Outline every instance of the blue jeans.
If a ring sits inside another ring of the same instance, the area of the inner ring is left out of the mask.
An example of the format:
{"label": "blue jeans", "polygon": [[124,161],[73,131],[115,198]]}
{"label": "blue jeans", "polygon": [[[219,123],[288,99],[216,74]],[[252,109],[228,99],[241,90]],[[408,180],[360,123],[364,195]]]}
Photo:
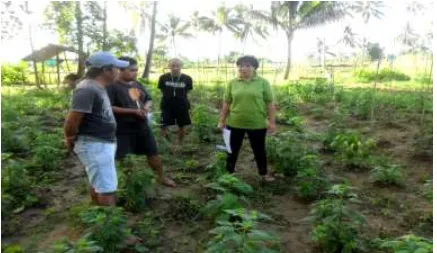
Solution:
{"label": "blue jeans", "polygon": [[82,136],[79,137],[74,146],[74,151],[83,165],[85,166],[88,179],[91,185],[97,193],[111,193],[116,192],[118,183],[115,162],[116,143],[102,142]]}

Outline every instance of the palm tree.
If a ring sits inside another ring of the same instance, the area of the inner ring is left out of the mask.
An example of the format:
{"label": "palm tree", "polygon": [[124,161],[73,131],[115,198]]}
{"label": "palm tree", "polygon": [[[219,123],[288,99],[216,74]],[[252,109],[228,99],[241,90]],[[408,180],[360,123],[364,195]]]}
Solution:
{"label": "palm tree", "polygon": [[170,39],[173,47],[173,52],[175,58],[177,54],[176,47],[176,37],[189,38],[193,37],[193,35],[188,31],[192,23],[183,21],[178,17],[172,14],[168,16],[168,18],[167,23],[161,24],[163,23],[159,23],[159,24],[161,28],[161,33],[156,36],[159,40],[163,41],[169,39]]}
{"label": "palm tree", "polygon": [[364,56],[366,51],[367,41],[367,26],[371,18],[381,19],[384,15],[385,14],[381,11],[385,6],[384,2],[380,1],[356,1],[352,6],[352,10],[356,13],[361,16],[364,22],[363,40],[362,47],[362,61],[364,60]]}
{"label": "palm tree", "polygon": [[239,28],[238,32],[234,33],[234,37],[240,40],[242,44],[241,54],[244,54],[246,44],[249,37],[251,37],[253,41],[257,41],[257,36],[265,40],[269,34],[268,29],[264,22],[261,22],[255,18],[253,14],[254,14],[253,5],[250,5],[250,7],[243,5],[238,5],[234,7],[239,18],[244,21],[242,28]]}
{"label": "palm tree", "polygon": [[149,46],[146,57],[146,62],[144,71],[142,75],[142,78],[144,78],[148,79],[150,71],[151,65],[152,57],[154,46],[155,34],[156,26],[157,6],[157,1],[154,1],[153,4],[153,11],[151,21],[151,31],[149,41]]}
{"label": "palm tree", "polygon": [[343,44],[352,48],[355,48],[359,43],[358,39],[356,38],[357,36],[357,34],[353,32],[351,26],[349,25],[345,26],[345,27],[343,31],[343,35],[339,42]]}
{"label": "palm tree", "polygon": [[230,31],[234,34],[239,33],[241,28],[240,27],[245,24],[244,22],[235,10],[236,9],[226,7],[222,5],[217,8],[217,10],[213,11],[211,17],[207,16],[199,16],[198,13],[194,13],[193,16],[194,20],[192,21],[195,25],[194,26],[198,29],[202,31],[210,32],[217,36],[218,42],[217,69],[218,72],[219,67],[221,51],[221,39],[222,33],[226,30]]}
{"label": "palm tree", "polygon": [[291,45],[294,38],[294,34],[298,30],[311,28],[325,24],[328,22],[338,20],[347,14],[346,10],[347,5],[343,2],[329,1],[273,1],[271,5],[271,9],[269,13],[262,11],[257,11],[253,13],[259,19],[267,21],[272,24],[275,29],[279,28],[284,31],[287,38],[287,64],[284,79],[288,79],[291,67]]}

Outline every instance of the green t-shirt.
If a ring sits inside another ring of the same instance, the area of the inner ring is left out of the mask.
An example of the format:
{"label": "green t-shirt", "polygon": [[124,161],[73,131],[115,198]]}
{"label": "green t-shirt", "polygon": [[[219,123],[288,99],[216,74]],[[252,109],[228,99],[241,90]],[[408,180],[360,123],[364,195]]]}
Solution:
{"label": "green t-shirt", "polygon": [[249,129],[263,129],[267,127],[267,105],[273,101],[273,96],[272,87],[266,79],[265,79],[256,75],[250,80],[246,81],[239,78],[234,79],[229,82],[226,89],[224,99],[230,106],[230,112],[226,123],[231,127]]}

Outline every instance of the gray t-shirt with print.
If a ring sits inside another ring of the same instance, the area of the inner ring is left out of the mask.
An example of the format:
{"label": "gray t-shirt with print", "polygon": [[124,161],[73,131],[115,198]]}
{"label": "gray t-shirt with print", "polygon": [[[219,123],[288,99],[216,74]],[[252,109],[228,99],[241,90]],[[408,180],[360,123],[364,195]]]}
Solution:
{"label": "gray t-shirt with print", "polygon": [[73,111],[81,112],[85,114],[78,130],[78,136],[84,136],[107,142],[116,142],[116,123],[109,98],[105,89],[102,87],[95,81],[91,79],[83,79],[78,85],[73,94],[71,109]]}

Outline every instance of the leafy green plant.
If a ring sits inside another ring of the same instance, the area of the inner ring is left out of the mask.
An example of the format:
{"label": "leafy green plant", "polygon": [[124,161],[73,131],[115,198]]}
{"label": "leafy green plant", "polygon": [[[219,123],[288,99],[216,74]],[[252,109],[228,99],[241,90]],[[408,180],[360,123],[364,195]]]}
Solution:
{"label": "leafy green plant", "polygon": [[266,151],[267,149],[267,156],[269,160],[273,165],[274,170],[278,173],[282,173],[286,176],[292,176],[296,175],[298,171],[306,167],[307,167],[309,161],[306,157],[307,155],[316,154],[316,152],[308,143],[307,138],[304,134],[293,132],[285,132],[287,133],[282,133],[276,136],[270,137],[267,140]]}
{"label": "leafy green plant", "polygon": [[118,194],[124,205],[127,210],[137,212],[145,209],[146,205],[146,197],[150,196],[150,192],[153,186],[154,175],[151,170],[147,169],[132,169],[130,170],[125,170],[119,175],[120,183]]}
{"label": "leafy green plant", "polygon": [[88,233],[77,241],[76,242],[72,242],[67,239],[63,239],[54,243],[51,247],[49,251],[45,252],[46,253],[91,253],[104,252],[102,247],[98,245],[98,243],[97,242],[90,239],[90,236]]}
{"label": "leafy green plant", "polygon": [[227,153],[222,152],[218,152],[215,154],[215,158],[213,163],[208,166],[207,167],[207,179],[214,179],[218,178],[223,175],[227,173],[228,173],[226,169],[226,163]]}
{"label": "leafy green plant", "polygon": [[211,113],[210,108],[206,105],[200,105],[200,104],[195,106],[192,113],[193,123],[194,132],[195,132],[200,142],[201,141],[205,141],[209,142],[213,139],[216,128],[217,117],[213,116],[214,114]]}
{"label": "leafy green plant", "polygon": [[2,244],[1,251],[1,252],[6,253],[23,253],[25,252],[23,248],[19,245],[17,244],[14,244],[10,245],[4,247]]}
{"label": "leafy green plant", "polygon": [[217,192],[221,194],[228,193],[233,193],[237,195],[247,195],[252,193],[253,192],[253,188],[249,185],[232,175],[228,174],[224,174],[215,181],[217,182],[210,183],[205,186],[205,187],[216,190]]}
{"label": "leafy green plant", "polygon": [[34,179],[30,177],[28,172],[23,162],[14,161],[10,161],[7,163],[3,163],[3,166],[1,176],[1,183],[2,187],[1,189],[2,195],[1,199],[2,203],[2,217],[5,217],[11,213],[9,212],[18,212],[22,210],[27,207],[31,206],[39,201],[31,192],[31,190],[34,184]]}
{"label": "leafy green plant", "polygon": [[103,246],[103,252],[113,253],[118,252],[124,246],[123,244],[128,237],[131,236],[131,232],[127,225],[127,218],[123,213],[123,209],[118,207],[92,207],[80,213],[81,221],[88,226],[88,232],[90,235],[90,239],[97,242],[97,244]]}
{"label": "leafy green plant", "polygon": [[327,178],[323,175],[318,162],[317,161],[318,157],[314,155],[308,155],[303,158],[307,161],[307,166],[302,169],[298,171],[295,179],[296,183],[295,184],[295,188],[298,196],[303,199],[314,199],[319,197],[322,192],[326,191],[328,184]]}
{"label": "leafy green plant", "polygon": [[159,240],[162,233],[162,229],[164,228],[164,224],[163,221],[161,221],[160,217],[155,215],[151,212],[147,212],[144,217],[137,225],[137,229],[136,229],[138,234],[144,241],[144,245],[151,250],[152,250],[159,246],[160,245],[160,241]]}
{"label": "leafy green plant", "polygon": [[402,186],[404,182],[404,177],[405,177],[403,173],[402,168],[396,165],[391,165],[387,166],[378,166],[371,171],[372,172],[373,182],[380,185],[395,185]]}
{"label": "leafy green plant", "polygon": [[33,146],[34,158],[37,165],[40,165],[43,170],[53,170],[59,168],[59,163],[65,156],[66,151],[62,147],[62,141],[60,135],[52,134],[42,133],[38,135]]}
{"label": "leafy green plant", "polygon": [[18,64],[5,64],[5,63],[1,65],[1,83],[4,85],[9,85],[24,84],[28,82],[28,75],[27,64],[24,62],[22,62]]}
{"label": "leafy green plant", "polygon": [[357,198],[356,194],[352,192],[352,188],[346,185],[334,185],[327,193],[328,198],[319,201],[312,205],[312,208],[307,219],[313,223],[312,240],[321,248],[323,252],[332,253],[340,252],[351,253],[361,248],[362,244],[359,235],[359,229],[365,221],[363,216],[359,213],[351,208],[348,207],[347,204],[357,202]]}
{"label": "leafy green plant", "polygon": [[[383,69],[379,71],[378,76],[378,81],[386,82],[387,81],[407,81],[411,80],[411,77],[401,72],[396,70],[387,69]],[[356,77],[358,81],[368,83],[366,82],[371,82],[376,80],[377,77],[376,72],[377,71],[364,69],[359,69],[353,73],[354,77]]]}
{"label": "leafy green plant", "polygon": [[241,202],[245,200],[242,198],[230,193],[226,193],[222,195],[217,195],[215,199],[208,201],[204,208],[203,207],[202,212],[205,216],[210,218],[214,220],[218,219],[221,220],[225,220],[229,219],[229,215],[225,212],[225,210],[232,209],[237,209],[242,208],[242,206]]}
{"label": "leafy green plant", "polygon": [[410,253],[408,252],[417,253],[429,253],[433,252],[433,245],[432,241],[425,238],[411,234],[407,235],[397,238],[396,240],[388,241],[381,243],[380,248],[385,249],[390,249],[394,253]]}
{"label": "leafy green plant", "polygon": [[370,151],[376,146],[374,139],[369,139],[365,140],[359,133],[351,131],[345,131],[347,132],[337,134],[329,145],[330,148],[335,151],[336,156],[342,161],[346,163],[349,167],[353,168],[357,168],[368,167],[369,165],[368,163],[370,155]]}
{"label": "leafy green plant", "polygon": [[245,209],[236,209],[232,210],[225,210],[225,212],[235,219],[232,221],[217,221],[215,228],[208,232],[215,236],[207,243],[205,252],[212,253],[219,253],[236,252],[238,253],[279,252],[278,247],[279,241],[277,237],[272,234],[257,228],[258,221],[262,219],[269,219],[269,217],[254,211],[249,211]]}

